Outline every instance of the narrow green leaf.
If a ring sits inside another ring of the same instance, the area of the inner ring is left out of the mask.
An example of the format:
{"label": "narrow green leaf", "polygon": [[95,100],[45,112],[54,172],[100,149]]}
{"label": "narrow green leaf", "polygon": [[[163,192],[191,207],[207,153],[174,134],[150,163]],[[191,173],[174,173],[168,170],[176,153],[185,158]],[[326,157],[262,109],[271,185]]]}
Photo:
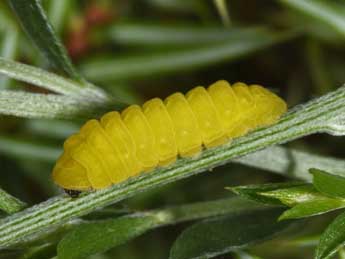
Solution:
{"label": "narrow green leaf", "polygon": [[55,120],[35,119],[31,119],[26,121],[25,122],[25,128],[31,133],[37,134],[41,136],[45,136],[53,138],[62,139],[64,139],[71,135],[75,133],[80,129],[81,125],[82,124],[77,122],[71,121]]}
{"label": "narrow green leaf", "polygon": [[[17,51],[19,36],[18,31],[14,28],[10,28],[4,33],[1,46],[0,53],[0,57],[3,57],[7,59],[15,59]],[[10,81],[8,78],[4,78],[4,77],[0,75],[0,89],[5,89],[9,87]]]}
{"label": "narrow green leaf", "polygon": [[[9,11],[5,2],[0,2],[0,36],[1,40],[0,45],[1,46],[0,51],[0,57],[8,59],[16,59],[17,51],[19,43],[19,32],[18,27],[12,19],[11,14]],[[0,75],[0,89],[6,89],[11,84],[11,80]]]}
{"label": "narrow green leaf", "polygon": [[312,39],[307,42],[305,49],[309,69],[310,73],[310,78],[312,81],[316,94],[324,94],[332,89],[332,85],[331,70],[326,63],[326,51],[323,49],[321,44],[317,40]]}
{"label": "narrow green leaf", "polygon": [[321,214],[333,210],[345,207],[345,200],[341,199],[332,198],[321,193],[310,184],[296,183],[277,183],[275,184],[254,185],[242,186],[231,188],[232,191],[240,195],[253,200],[270,204],[283,204],[292,208],[286,211],[281,215],[280,220],[284,219],[301,218]]}
{"label": "narrow green leaf", "polygon": [[345,252],[344,248],[340,248],[338,252],[339,259],[345,259]]}
{"label": "narrow green leaf", "polygon": [[278,216],[283,210],[279,208],[270,208],[268,209],[264,209],[245,214],[239,214],[230,216],[226,216],[215,219],[197,223],[188,228],[178,237],[170,251],[170,259],[211,258],[217,255],[226,253],[233,250],[251,245],[255,243],[271,237],[274,234],[282,230],[289,225],[285,223],[276,221]]}
{"label": "narrow green leaf", "polygon": [[[253,197],[259,200],[263,196],[274,200],[279,200],[283,204],[293,208],[286,211],[281,215],[280,220],[284,219],[301,218],[321,214],[333,210],[345,207],[345,200],[341,199],[332,198],[327,196],[315,189],[313,185],[309,184],[304,184],[295,186],[287,187],[282,186],[280,187],[278,183],[276,189],[266,190],[260,191],[259,187],[249,197],[253,199]],[[265,201],[270,203],[270,200]]]}
{"label": "narrow green leaf", "polygon": [[129,217],[125,216],[117,219],[83,225],[79,226],[73,231],[65,236],[60,242],[57,248],[58,258],[67,258],[72,259],[83,258],[96,253],[103,252],[114,246],[122,244],[131,239],[145,232],[159,222],[159,218],[149,215],[144,214],[143,216]]}
{"label": "narrow green leaf", "polygon": [[0,56],[7,59],[14,59],[17,51],[18,40],[19,38],[18,32],[15,28],[11,28],[11,29],[6,31],[3,38],[3,43],[2,41]]}
{"label": "narrow green leaf", "polygon": [[245,251],[238,250],[240,251],[234,251],[235,257],[235,259],[264,259],[255,255],[253,255]]}
{"label": "narrow green leaf", "polygon": [[277,205],[285,204],[280,201],[278,197],[266,195],[263,195],[263,193],[279,189],[292,187],[297,186],[304,186],[305,184],[306,183],[296,182],[288,182],[284,183],[274,183],[255,185],[250,185],[231,187],[227,187],[226,189],[230,190],[236,194],[246,198],[252,200],[259,202],[271,204],[279,204]]}
{"label": "narrow green leaf", "polygon": [[25,252],[21,258],[22,259],[49,259],[54,258],[54,257],[56,254],[56,244],[52,244],[48,243],[38,247],[29,248],[28,251]]}
{"label": "narrow green leaf", "polygon": [[279,0],[284,4],[312,17],[321,21],[328,25],[344,37],[345,37],[345,17],[343,13],[345,9],[345,5],[341,4],[337,5],[336,3],[332,3],[332,1],[328,1],[314,0],[313,1],[307,0]]}
{"label": "narrow green leaf", "polygon": [[196,46],[218,43],[225,41],[234,43],[247,41],[246,39],[251,40],[255,34],[260,38],[268,30],[264,27],[233,27],[229,28],[209,27],[203,27],[187,24],[169,25],[171,24],[160,24],[126,23],[120,22],[111,26],[106,32],[107,36],[117,44],[130,45],[137,46],[141,45],[146,46],[164,47],[189,46]]}
{"label": "narrow green leaf", "polygon": [[316,247],[319,241],[320,236],[316,234],[307,234],[309,235],[297,236],[291,239],[284,240],[284,245],[288,246],[292,248],[293,247]]}
{"label": "narrow green leaf", "polygon": [[58,1],[51,1],[49,2],[48,15],[47,13],[50,22],[57,33],[58,34],[60,34],[63,26],[65,22],[66,22],[68,17],[66,17],[68,12],[72,7],[72,6],[75,2],[75,0],[60,0]]}
{"label": "narrow green leaf", "polygon": [[344,200],[336,199],[331,199],[324,198],[324,199],[305,202],[296,205],[292,208],[284,212],[279,218],[279,220],[294,219],[313,216],[321,214],[338,209],[343,208],[345,207],[345,202]]}
{"label": "narrow green leaf", "polygon": [[345,176],[345,160],[339,159],[332,157],[319,155],[279,146],[275,146],[235,159],[232,161],[258,168],[269,171],[282,174],[286,177],[292,178],[296,178],[308,181],[308,182],[312,180],[312,175],[307,171],[312,167],[314,167],[331,172],[335,174]]}
{"label": "narrow green leaf", "polygon": [[76,118],[87,118],[95,114],[95,110],[91,109],[93,103],[84,103],[79,100],[57,95],[49,94],[35,94],[22,91],[6,90],[2,90],[0,93],[0,114],[29,118],[61,118],[65,119]]}
{"label": "narrow green leaf", "polygon": [[206,3],[203,2],[198,0],[190,0],[186,1],[182,0],[168,0],[170,1],[162,0],[148,0],[145,2],[147,2],[153,6],[153,7],[163,9],[163,10],[174,11],[180,13],[195,13],[193,14],[203,13],[205,16],[204,12],[207,11],[209,7],[206,6]]}
{"label": "narrow green leaf", "polygon": [[231,23],[230,18],[230,17],[227,6],[226,0],[214,0],[214,3],[217,8],[219,14],[221,18],[224,25],[228,27],[229,27]]}
{"label": "narrow green leaf", "polygon": [[75,98],[81,99],[85,99],[89,101],[101,102],[105,103],[108,99],[107,95],[100,89],[92,86],[81,88],[80,83],[57,75],[32,66],[27,65],[2,58],[0,56],[0,73],[11,78],[38,86],[49,90],[58,93],[71,96]]}
{"label": "narrow green leaf", "polygon": [[65,49],[60,41],[55,34],[55,33],[47,18],[41,5],[40,1],[36,0],[7,0],[16,14],[22,26],[31,39],[46,57],[54,66],[74,78],[80,80],[81,78],[74,68],[71,61],[68,57]]}
{"label": "narrow green leaf", "polygon": [[294,206],[300,203],[319,200],[328,199],[327,197],[320,193],[310,184],[306,184],[298,186],[289,188],[284,188],[271,191],[260,192],[259,195],[260,195],[271,198],[280,200],[282,203],[288,206]]}
{"label": "narrow green leaf", "polygon": [[5,31],[9,29],[19,29],[16,27],[18,27],[15,21],[14,20],[12,13],[10,9],[5,1],[1,1],[0,4],[0,30]]}
{"label": "narrow green leaf", "polygon": [[19,211],[23,209],[26,205],[25,203],[14,197],[0,188],[0,210],[2,210],[9,214],[11,214]]}
{"label": "narrow green leaf", "polygon": [[189,48],[181,50],[175,50],[167,52],[155,54],[144,54],[140,56],[132,56],[106,60],[89,62],[84,64],[81,68],[83,72],[90,80],[102,82],[112,80],[129,79],[137,77],[150,76],[157,74],[168,73],[207,66],[226,61],[233,61],[243,56],[248,55],[290,39],[297,35],[294,33],[278,33],[267,31],[259,33],[253,33],[252,37],[246,37],[245,40],[225,40],[220,43],[210,44],[206,46]]}
{"label": "narrow green leaf", "polygon": [[[345,178],[343,177],[328,173],[324,171],[317,169],[313,168],[309,170],[311,171],[310,172],[313,176],[313,184],[317,190],[327,195],[329,195],[335,197],[341,197],[345,198]],[[344,170],[345,172],[345,167]]]}
{"label": "narrow green leaf", "polygon": [[323,233],[320,238],[320,240],[317,248],[316,251],[315,259],[320,259],[329,258],[340,248],[345,245],[345,212],[344,212],[338,216],[327,228]]}
{"label": "narrow green leaf", "polygon": [[30,142],[26,140],[20,139],[15,139],[12,137],[0,136],[0,154],[11,156],[18,158],[22,158],[30,160],[35,160],[51,162],[56,160],[62,151],[60,147],[57,147],[39,144],[34,142]]}

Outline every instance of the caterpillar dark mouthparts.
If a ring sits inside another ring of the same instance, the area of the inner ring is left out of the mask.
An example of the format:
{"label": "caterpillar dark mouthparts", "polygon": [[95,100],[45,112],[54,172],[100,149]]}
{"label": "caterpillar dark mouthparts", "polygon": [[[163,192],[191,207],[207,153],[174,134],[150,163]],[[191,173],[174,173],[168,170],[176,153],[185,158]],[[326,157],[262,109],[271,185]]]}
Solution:
{"label": "caterpillar dark mouthparts", "polygon": [[151,99],[141,107],[133,104],[120,113],[115,111],[107,113],[98,120],[93,119],[86,122],[79,132],[69,137],[64,144],[64,151],[54,167],[52,176],[56,184],[67,190],[79,191],[105,188],[113,184],[118,183],[138,174],[149,171],[158,166],[165,166],[175,162],[177,156],[186,157],[193,156],[201,152],[203,147],[208,148],[221,145],[245,134],[257,128],[274,124],[287,109],[286,103],[278,96],[266,89],[258,85],[247,85],[243,83],[236,83],[231,86],[227,81],[219,80],[206,89],[200,86],[192,89],[185,95],[178,93],[172,94],[163,101],[158,98]]}

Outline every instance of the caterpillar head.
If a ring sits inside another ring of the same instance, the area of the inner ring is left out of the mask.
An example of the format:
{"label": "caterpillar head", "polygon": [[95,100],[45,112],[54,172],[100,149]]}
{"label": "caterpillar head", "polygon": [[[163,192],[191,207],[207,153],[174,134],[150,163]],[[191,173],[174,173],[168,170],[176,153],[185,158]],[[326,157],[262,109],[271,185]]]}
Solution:
{"label": "caterpillar head", "polygon": [[67,190],[86,190],[90,188],[90,184],[87,179],[86,170],[83,166],[72,158],[71,154],[80,144],[82,140],[79,134],[74,134],[67,139],[64,144],[64,152],[59,158],[53,170],[52,175],[54,182],[64,189]]}

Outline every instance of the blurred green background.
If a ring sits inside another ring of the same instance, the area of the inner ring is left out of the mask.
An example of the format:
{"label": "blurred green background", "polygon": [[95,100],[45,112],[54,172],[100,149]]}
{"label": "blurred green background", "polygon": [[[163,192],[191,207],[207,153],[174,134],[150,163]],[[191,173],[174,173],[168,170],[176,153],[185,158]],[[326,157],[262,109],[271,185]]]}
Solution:
{"label": "blurred green background", "polygon": [[[335,89],[345,82],[345,4],[343,0],[315,1],[319,6],[316,10],[307,5],[301,7],[296,1],[227,0],[228,17],[223,17],[217,8],[216,1],[198,0],[164,0],[110,1],[44,0],[43,4],[55,29],[62,39],[74,63],[86,78],[102,87],[118,99],[126,103],[140,103],[152,97],[164,97],[176,91],[184,92],[197,85],[206,86],[219,79],[260,84],[274,91],[285,99],[290,107]],[[35,204],[61,192],[50,179],[50,173],[56,159],[60,153],[63,141],[67,136],[76,131],[83,121],[41,120],[0,116],[0,186],[29,204]],[[228,164],[201,175],[166,186],[122,202],[121,207],[140,210],[225,197],[231,195],[223,187],[248,184],[283,181],[283,177],[236,164]],[[51,68],[23,32],[4,0],[0,5],[0,56],[44,68]],[[95,258],[166,258],[171,244],[187,224],[181,224],[153,231]],[[286,239],[272,241],[254,248],[255,253],[265,258],[311,258],[316,243],[309,240],[292,244],[291,237]],[[288,146],[318,154],[343,157],[344,140],[324,135],[316,135],[292,142]],[[317,235],[332,218],[332,214],[308,221],[304,231],[307,236]],[[23,89],[34,92],[47,92],[39,88],[0,77],[0,89]],[[230,254],[219,258],[232,258]]]}

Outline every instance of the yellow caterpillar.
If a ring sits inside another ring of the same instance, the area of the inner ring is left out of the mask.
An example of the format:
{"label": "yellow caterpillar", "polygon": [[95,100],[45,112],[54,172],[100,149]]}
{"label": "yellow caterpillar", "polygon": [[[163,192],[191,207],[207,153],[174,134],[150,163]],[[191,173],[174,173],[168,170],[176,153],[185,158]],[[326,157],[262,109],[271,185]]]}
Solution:
{"label": "yellow caterpillar", "polygon": [[58,160],[52,174],[54,182],[66,190],[77,191],[96,189],[101,189],[125,180],[140,173],[149,171],[158,166],[165,166],[174,162],[178,156],[185,157],[190,157],[200,153],[203,147],[208,148],[221,145],[254,129],[275,123],[286,110],[286,103],[280,98],[263,87],[256,85],[247,86],[243,83],[235,83],[232,87],[227,81],[221,80],[213,84],[206,89],[202,87],[197,87],[191,90],[185,95],[178,93],[172,94],[163,101],[158,98],[151,99],[141,107],[133,104],[120,113],[114,111],[105,114],[99,121],[94,119],[87,121],[77,134],[71,136],[64,142],[64,152]]}

